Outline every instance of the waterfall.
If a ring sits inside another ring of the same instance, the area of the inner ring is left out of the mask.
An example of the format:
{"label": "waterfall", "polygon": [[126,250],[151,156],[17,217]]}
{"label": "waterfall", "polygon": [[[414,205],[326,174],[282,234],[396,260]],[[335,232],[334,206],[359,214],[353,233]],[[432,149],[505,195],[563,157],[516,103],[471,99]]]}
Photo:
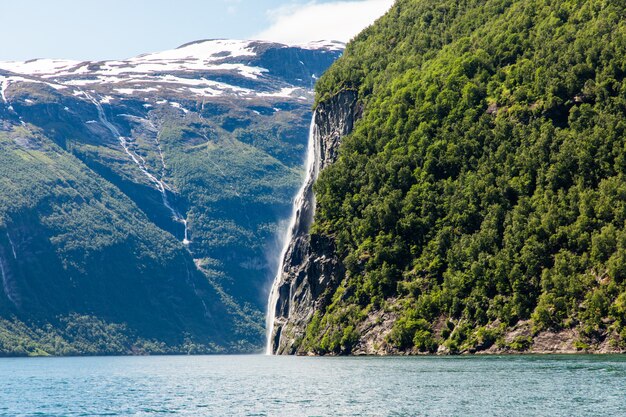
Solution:
{"label": "waterfall", "polygon": [[[150,173],[146,165],[145,159],[131,150],[128,144],[128,138],[124,137],[117,128],[108,120],[100,102],[92,96],[84,91],[82,91],[89,101],[93,103],[97,110],[99,120],[119,141],[125,152],[145,176],[154,184],[161,195],[164,206],[170,211],[174,220],[179,223],[183,224],[184,228],[184,237],[182,242],[186,247],[190,243],[189,239],[188,222],[171,204],[167,195],[167,191],[172,189],[162,180]],[[160,144],[157,137],[157,147],[163,166],[163,172],[166,169]]]}
{"label": "waterfall", "polygon": [[12,251],[13,256],[17,261],[17,255],[15,245],[10,235],[7,230],[7,232],[6,235],[10,244]]}
{"label": "waterfall", "polygon": [[266,354],[270,355],[274,353],[272,340],[275,326],[277,304],[279,300],[279,290],[282,277],[287,266],[286,264],[289,247],[294,239],[302,233],[308,232],[308,227],[312,221],[315,202],[312,188],[319,172],[320,149],[317,141],[316,114],[314,111],[309,131],[306,162],[306,177],[293,202],[292,212],[289,225],[284,235],[282,248],[280,253],[278,269],[269,295],[266,322]]}
{"label": "waterfall", "polygon": [[11,288],[9,281],[8,273],[7,273],[4,260],[0,254],[0,273],[2,280],[3,290],[6,296],[11,303],[17,307],[17,300]]}
{"label": "waterfall", "polygon": [[1,96],[3,102],[8,105],[10,106],[10,104],[7,99],[6,94],[5,92],[9,85],[9,82],[6,78],[2,80],[0,84],[0,98]]}
{"label": "waterfall", "polygon": [[10,83],[9,79],[3,77],[3,78],[0,84],[0,98],[1,96],[3,102],[7,105],[8,110],[14,112],[14,108],[13,107],[9,101],[6,96],[6,91],[8,88]]}

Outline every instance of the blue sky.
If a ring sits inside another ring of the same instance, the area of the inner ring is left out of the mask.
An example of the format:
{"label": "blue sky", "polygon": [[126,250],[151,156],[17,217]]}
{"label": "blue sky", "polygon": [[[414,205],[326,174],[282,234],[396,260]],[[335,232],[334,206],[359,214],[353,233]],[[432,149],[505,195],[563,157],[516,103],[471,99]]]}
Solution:
{"label": "blue sky", "polygon": [[265,39],[288,43],[294,43],[325,39],[346,41],[386,11],[394,0],[2,0],[0,11],[3,17],[0,27],[0,60],[24,60],[36,58],[61,58],[82,60],[121,59],[147,52],[171,49],[189,41],[214,38]]}

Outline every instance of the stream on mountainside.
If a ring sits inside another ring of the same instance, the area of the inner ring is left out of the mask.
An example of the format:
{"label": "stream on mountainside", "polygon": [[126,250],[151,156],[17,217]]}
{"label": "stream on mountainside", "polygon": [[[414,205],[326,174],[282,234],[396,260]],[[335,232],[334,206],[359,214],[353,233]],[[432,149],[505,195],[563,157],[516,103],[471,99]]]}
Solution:
{"label": "stream on mountainside", "polygon": [[88,100],[92,102],[97,110],[100,122],[119,140],[120,144],[126,153],[140,170],[156,187],[161,194],[164,206],[170,211],[174,220],[179,223],[183,224],[184,228],[184,236],[182,243],[187,246],[190,242],[189,237],[188,222],[180,213],[169,201],[167,190],[171,191],[171,187],[163,180],[163,175],[165,171],[165,164],[160,144],[157,137],[156,141],[161,161],[163,165],[162,175],[160,179],[149,171],[144,158],[132,151],[129,146],[128,138],[124,137],[114,124],[109,121],[100,102],[94,97],[86,92],[81,90]]}

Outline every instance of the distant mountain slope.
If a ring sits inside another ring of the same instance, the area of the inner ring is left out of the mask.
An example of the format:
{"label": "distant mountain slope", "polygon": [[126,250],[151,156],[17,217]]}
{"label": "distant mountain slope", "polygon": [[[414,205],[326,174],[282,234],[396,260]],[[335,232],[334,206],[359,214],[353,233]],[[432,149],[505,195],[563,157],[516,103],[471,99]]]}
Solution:
{"label": "distant mountain slope", "polygon": [[0,63],[0,250],[2,289],[0,293],[0,354],[24,354],[247,351],[258,349],[262,342],[267,285],[274,268],[270,254],[275,246],[279,221],[288,215],[290,200],[300,180],[313,96],[312,87],[319,76],[342,52],[343,45],[331,42],[292,47],[264,42],[212,40],[191,43],[171,51],[144,55],[121,61],[87,62],[44,60]]}
{"label": "distant mountain slope", "polygon": [[[385,16],[358,36],[317,85],[320,119],[332,124],[319,129],[342,131],[336,121],[363,115],[340,146],[338,160],[323,171],[316,186],[317,210],[308,253],[292,260],[291,270],[313,272],[291,280],[279,307],[286,311],[278,351],[306,353],[489,352],[520,351],[538,352],[617,351],[626,349],[626,69],[626,5],[620,1],[477,0],[461,1],[399,0]],[[355,106],[346,96],[358,96]]]}

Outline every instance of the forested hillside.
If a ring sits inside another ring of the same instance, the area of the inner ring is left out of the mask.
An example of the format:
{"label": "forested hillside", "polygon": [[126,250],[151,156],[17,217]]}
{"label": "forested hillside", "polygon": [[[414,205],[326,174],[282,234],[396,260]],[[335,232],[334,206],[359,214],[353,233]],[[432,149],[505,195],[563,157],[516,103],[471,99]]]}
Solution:
{"label": "forested hillside", "polygon": [[316,186],[317,210],[313,234],[333,237],[347,271],[338,288],[329,288],[331,302],[315,313],[297,349],[322,353],[346,353],[362,348],[375,332],[384,335],[370,351],[452,352],[541,350],[538,343],[551,335],[576,349],[619,350],[626,346],[626,46],[626,2],[614,0],[551,1],[547,0],[399,0],[390,12],[356,38],[317,85],[318,102],[324,102],[343,90],[357,91],[364,112],[353,133],[343,140],[338,161],[323,172]]}

